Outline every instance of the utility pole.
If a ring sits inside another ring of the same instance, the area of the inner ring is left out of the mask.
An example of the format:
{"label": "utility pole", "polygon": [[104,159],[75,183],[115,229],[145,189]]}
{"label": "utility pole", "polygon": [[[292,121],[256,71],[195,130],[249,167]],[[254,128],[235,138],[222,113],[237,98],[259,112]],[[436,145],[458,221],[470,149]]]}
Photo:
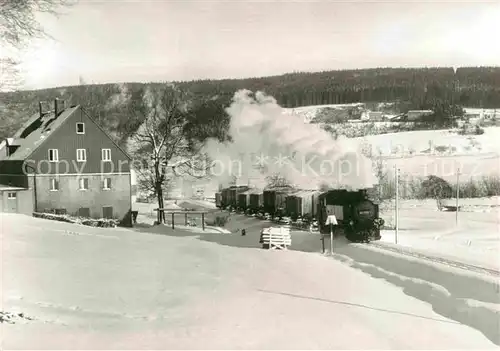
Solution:
{"label": "utility pole", "polygon": [[399,170],[396,165],[395,168],[395,244],[399,243],[398,242],[398,238],[399,220]]}
{"label": "utility pole", "polygon": [[330,252],[332,256],[333,254],[333,224],[330,220]]}
{"label": "utility pole", "polygon": [[457,168],[457,174],[456,191],[456,225],[458,225],[458,221],[459,203],[459,184],[460,168]]}

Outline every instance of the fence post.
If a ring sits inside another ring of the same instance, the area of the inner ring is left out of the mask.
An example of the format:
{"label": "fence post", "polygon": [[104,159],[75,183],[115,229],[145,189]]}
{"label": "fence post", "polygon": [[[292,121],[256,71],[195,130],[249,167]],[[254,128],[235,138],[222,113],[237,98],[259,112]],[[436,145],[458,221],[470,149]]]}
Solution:
{"label": "fence post", "polygon": [[174,227],[174,212],[172,212],[172,229],[176,229]]}
{"label": "fence post", "polygon": [[459,184],[460,168],[458,168],[457,171],[457,175],[456,192],[456,225],[458,225],[458,221],[459,203]]}
{"label": "fence post", "polygon": [[333,255],[333,226],[331,222],[330,223],[330,243],[331,255]]}
{"label": "fence post", "polygon": [[399,171],[396,165],[395,167],[395,244],[399,243],[398,242],[399,218]]}

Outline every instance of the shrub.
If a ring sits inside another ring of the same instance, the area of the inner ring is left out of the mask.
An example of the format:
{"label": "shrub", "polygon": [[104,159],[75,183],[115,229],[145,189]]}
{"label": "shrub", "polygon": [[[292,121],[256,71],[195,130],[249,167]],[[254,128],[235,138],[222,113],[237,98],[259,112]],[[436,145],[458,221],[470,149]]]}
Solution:
{"label": "shrub", "polygon": [[105,218],[97,219],[91,219],[85,218],[80,221],[80,225],[81,224],[94,227],[111,228],[115,228],[118,224],[117,220],[111,219],[103,219]]}
{"label": "shrub", "polygon": [[438,152],[443,153],[449,150],[449,147],[447,146],[441,145],[437,145],[439,146],[435,146],[434,150]]}
{"label": "shrub", "polygon": [[58,215],[50,213],[40,213],[34,212],[33,217],[41,218],[51,220],[60,221],[68,223],[79,224],[95,227],[114,227],[118,226],[118,221],[114,219],[106,219],[102,218],[100,219],[96,219],[76,217],[72,217],[68,215]]}
{"label": "shrub", "polygon": [[33,212],[33,217],[46,219],[64,222],[69,223],[76,223],[76,220],[67,215],[58,215],[51,213],[43,212],[45,213],[41,213]]}
{"label": "shrub", "polygon": [[500,195],[500,178],[497,176],[484,176],[481,181],[485,192],[484,196],[488,197]]}
{"label": "shrub", "polygon": [[432,198],[437,199],[450,198],[453,192],[452,188],[448,182],[441,178],[433,175],[429,175],[422,183],[421,188],[421,197],[426,198]]}
{"label": "shrub", "polygon": [[302,218],[303,223],[307,225],[308,226],[313,222],[313,218],[311,214],[307,213],[308,214],[304,214]]}
{"label": "shrub", "polygon": [[222,215],[216,215],[216,217],[212,220],[208,220],[207,219],[206,224],[210,226],[223,227],[227,224],[229,220],[229,216],[224,214],[220,214]]}

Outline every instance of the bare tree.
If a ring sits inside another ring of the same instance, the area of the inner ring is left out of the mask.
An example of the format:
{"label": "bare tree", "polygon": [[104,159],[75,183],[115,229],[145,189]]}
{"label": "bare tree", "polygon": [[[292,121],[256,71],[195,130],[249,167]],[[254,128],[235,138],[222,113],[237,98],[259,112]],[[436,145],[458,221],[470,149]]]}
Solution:
{"label": "bare tree", "polygon": [[19,62],[11,58],[5,57],[7,58],[0,58],[0,91],[9,91],[14,89],[20,85],[21,81],[18,66]]}
{"label": "bare tree", "polygon": [[278,173],[276,173],[266,177],[267,185],[267,187],[273,188],[274,187],[291,187],[290,181],[284,176]]}
{"label": "bare tree", "polygon": [[[59,15],[62,8],[71,6],[77,2],[77,0],[0,0],[0,45],[4,48],[21,49],[29,40],[37,38],[52,38],[43,28],[36,17],[37,13],[47,13],[55,16]],[[19,61],[9,56],[0,57],[0,90],[11,90],[20,84],[19,70]]]}
{"label": "bare tree", "polygon": [[[190,114],[194,113],[193,102],[189,94],[170,84],[165,84],[145,91],[143,98],[143,103],[134,105],[130,113],[144,121],[137,131],[132,137],[129,143],[129,149],[135,160],[141,166],[137,168],[138,178],[144,188],[149,188],[156,196],[159,208],[164,208],[164,200],[163,195],[168,182],[178,176],[189,176],[200,178],[207,176],[207,171],[212,165],[206,154],[201,153],[201,144],[188,137],[192,131],[187,129]],[[165,219],[158,211],[158,218],[159,223]]]}

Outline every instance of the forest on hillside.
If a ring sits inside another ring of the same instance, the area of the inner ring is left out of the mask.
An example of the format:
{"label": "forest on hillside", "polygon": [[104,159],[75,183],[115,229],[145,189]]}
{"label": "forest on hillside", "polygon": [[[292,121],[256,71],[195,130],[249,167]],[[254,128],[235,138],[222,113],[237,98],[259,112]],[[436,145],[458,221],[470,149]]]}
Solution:
{"label": "forest on hillside", "polygon": [[[486,108],[500,108],[500,67],[463,67],[455,69],[451,68],[382,68],[317,72],[313,73],[300,72],[268,77],[240,79],[202,80],[175,82],[179,87],[189,91],[196,100],[217,97],[221,104],[228,105],[233,95],[237,90],[246,89],[253,91],[262,91],[272,96],[284,107],[361,102],[396,102],[401,114],[411,109],[437,109],[444,111],[454,111],[456,106]],[[51,101],[57,98],[65,99],[69,104],[82,104],[90,113],[121,145],[135,132],[142,122],[128,112],[127,106],[142,98],[145,89],[162,83],[125,83],[123,84],[79,85],[38,90],[0,93],[0,138],[5,138],[13,134],[32,114],[38,112],[38,101]]]}

